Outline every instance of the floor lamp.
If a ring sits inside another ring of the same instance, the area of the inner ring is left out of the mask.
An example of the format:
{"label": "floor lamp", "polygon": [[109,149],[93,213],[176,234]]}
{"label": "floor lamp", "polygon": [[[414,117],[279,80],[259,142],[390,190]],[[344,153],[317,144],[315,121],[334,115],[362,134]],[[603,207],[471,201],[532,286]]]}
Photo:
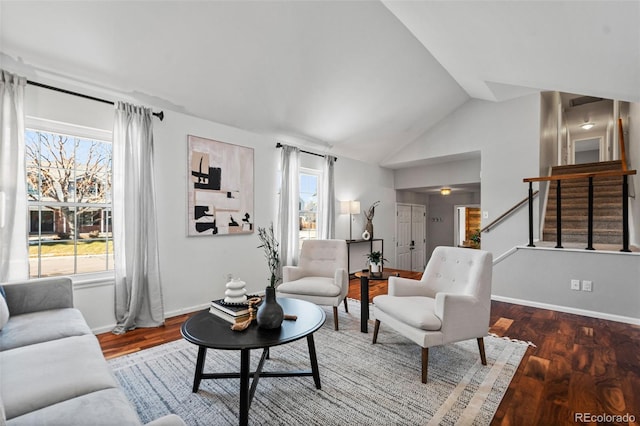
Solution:
{"label": "floor lamp", "polygon": [[350,241],[354,241],[352,237],[352,220],[353,222],[352,216],[355,214],[360,214],[360,201],[341,201],[341,214],[349,214],[350,224]]}

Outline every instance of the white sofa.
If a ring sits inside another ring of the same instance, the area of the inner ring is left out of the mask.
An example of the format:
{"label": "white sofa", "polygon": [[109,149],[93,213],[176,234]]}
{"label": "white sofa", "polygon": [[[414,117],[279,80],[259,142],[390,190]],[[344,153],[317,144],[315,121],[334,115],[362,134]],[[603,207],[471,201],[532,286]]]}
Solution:
{"label": "white sofa", "polygon": [[[67,276],[1,284],[5,294],[0,296],[0,381],[0,425],[66,425],[141,425],[137,413],[120,388],[103,355],[97,339],[92,333],[82,315],[73,305],[72,282]],[[156,426],[184,426],[182,419],[175,415],[167,415],[148,424]]]}

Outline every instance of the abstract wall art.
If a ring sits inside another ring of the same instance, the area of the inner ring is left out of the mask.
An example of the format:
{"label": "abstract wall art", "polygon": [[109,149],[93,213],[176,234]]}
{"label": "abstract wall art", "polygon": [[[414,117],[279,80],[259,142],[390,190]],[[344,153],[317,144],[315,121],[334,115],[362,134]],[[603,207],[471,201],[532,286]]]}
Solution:
{"label": "abstract wall art", "polygon": [[188,136],[188,236],[248,234],[253,232],[254,198],[254,149],[190,135]]}

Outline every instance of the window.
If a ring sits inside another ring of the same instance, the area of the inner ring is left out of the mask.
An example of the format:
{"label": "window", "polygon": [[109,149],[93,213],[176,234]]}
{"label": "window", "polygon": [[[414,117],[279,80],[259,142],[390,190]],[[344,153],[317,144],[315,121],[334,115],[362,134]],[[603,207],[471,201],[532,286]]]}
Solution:
{"label": "window", "polygon": [[30,277],[38,277],[96,272],[114,269],[111,214],[112,166],[112,149],[109,132],[100,131],[55,123],[55,125],[28,126],[25,136],[27,194],[29,213],[29,253]]}
{"label": "window", "polygon": [[316,170],[301,168],[299,174],[299,219],[300,223],[299,230],[299,236],[300,242],[306,239],[317,239],[318,209],[318,196],[320,188],[320,172]]}

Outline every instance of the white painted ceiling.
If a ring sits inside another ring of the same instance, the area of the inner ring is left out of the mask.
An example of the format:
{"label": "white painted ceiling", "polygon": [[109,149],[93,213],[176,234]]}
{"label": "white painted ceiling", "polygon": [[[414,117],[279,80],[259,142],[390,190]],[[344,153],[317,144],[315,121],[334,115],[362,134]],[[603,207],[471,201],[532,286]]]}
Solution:
{"label": "white painted ceiling", "polygon": [[275,141],[306,145],[316,149],[376,163],[397,152],[472,97],[489,100],[500,100],[548,89],[640,103],[640,3],[636,1],[515,1],[253,1],[0,1],[0,66],[36,80],[83,92],[131,95],[152,105],[197,116],[262,134]]}

